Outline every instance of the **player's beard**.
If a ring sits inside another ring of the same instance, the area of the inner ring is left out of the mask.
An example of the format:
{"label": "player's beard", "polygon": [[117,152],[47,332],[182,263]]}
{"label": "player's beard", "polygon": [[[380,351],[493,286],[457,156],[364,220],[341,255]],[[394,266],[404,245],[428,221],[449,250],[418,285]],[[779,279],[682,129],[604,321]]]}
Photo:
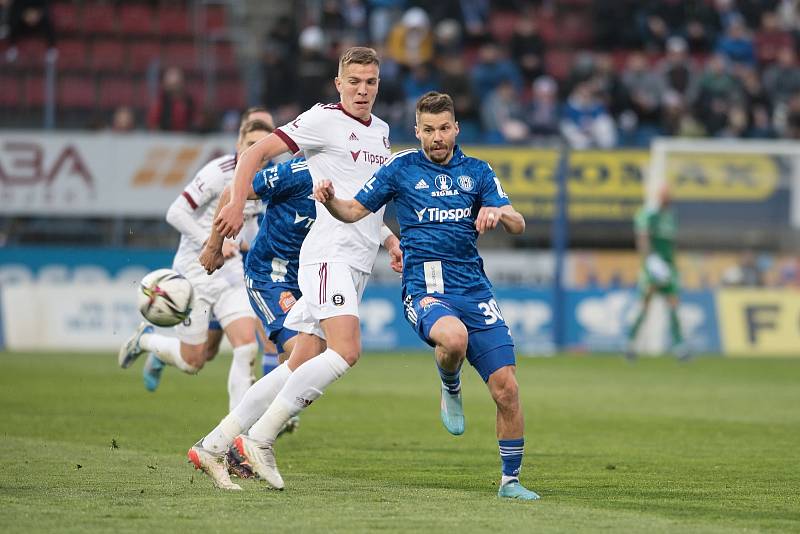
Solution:
{"label": "player's beard", "polygon": [[[434,163],[441,164],[448,160],[451,154],[453,147],[448,145],[447,143],[431,143],[425,151],[428,158]],[[439,148],[445,149],[442,151],[441,149],[434,153],[434,150]]]}

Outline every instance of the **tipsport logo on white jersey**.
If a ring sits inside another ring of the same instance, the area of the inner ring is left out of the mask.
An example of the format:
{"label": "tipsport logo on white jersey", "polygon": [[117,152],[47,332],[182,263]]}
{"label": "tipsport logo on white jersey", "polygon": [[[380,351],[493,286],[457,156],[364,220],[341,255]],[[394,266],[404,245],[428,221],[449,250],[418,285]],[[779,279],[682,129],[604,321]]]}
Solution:
{"label": "tipsport logo on white jersey", "polygon": [[432,207],[434,208],[423,208],[420,210],[414,210],[418,217],[419,222],[423,222],[426,218],[426,213],[428,222],[444,222],[448,221],[457,222],[464,218],[467,218],[471,216],[471,207],[450,209],[443,209]]}

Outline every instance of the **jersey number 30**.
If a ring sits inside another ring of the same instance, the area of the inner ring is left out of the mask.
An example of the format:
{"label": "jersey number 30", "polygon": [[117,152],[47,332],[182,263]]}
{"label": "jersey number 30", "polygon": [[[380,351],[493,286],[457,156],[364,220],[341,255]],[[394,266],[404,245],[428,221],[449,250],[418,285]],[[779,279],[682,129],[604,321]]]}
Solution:
{"label": "jersey number 30", "polygon": [[481,311],[486,317],[485,322],[488,325],[494,324],[499,320],[505,321],[499,309],[499,307],[495,299],[491,299],[487,302],[478,303],[478,307]]}

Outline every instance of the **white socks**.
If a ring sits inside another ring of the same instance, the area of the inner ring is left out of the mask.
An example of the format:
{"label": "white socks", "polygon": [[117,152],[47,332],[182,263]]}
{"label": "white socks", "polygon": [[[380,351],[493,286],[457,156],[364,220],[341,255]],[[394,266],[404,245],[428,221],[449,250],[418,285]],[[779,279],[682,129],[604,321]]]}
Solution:
{"label": "white socks", "polygon": [[222,420],[218,426],[203,439],[202,446],[217,453],[225,452],[232,443],[235,437],[250,427],[259,417],[263,415],[266,409],[273,401],[292,373],[285,362],[268,374],[264,376],[248,389],[236,407]]}
{"label": "white socks", "polygon": [[183,360],[180,350],[180,341],[176,338],[169,337],[157,334],[145,334],[141,336],[139,343],[140,347],[150,352],[154,352],[160,360],[169,365],[176,367],[182,371],[189,374],[196,374],[198,369],[190,365]]}
{"label": "white socks", "polygon": [[280,430],[288,419],[301,411],[322,395],[323,390],[347,372],[351,366],[338,353],[329,348],[319,355],[301,365],[291,375],[283,388],[264,414],[250,429],[248,435],[255,440],[271,442],[275,440]]}
{"label": "white socks", "polygon": [[252,366],[259,351],[257,342],[233,348],[233,356],[228,377],[229,411],[233,411],[252,384]]}

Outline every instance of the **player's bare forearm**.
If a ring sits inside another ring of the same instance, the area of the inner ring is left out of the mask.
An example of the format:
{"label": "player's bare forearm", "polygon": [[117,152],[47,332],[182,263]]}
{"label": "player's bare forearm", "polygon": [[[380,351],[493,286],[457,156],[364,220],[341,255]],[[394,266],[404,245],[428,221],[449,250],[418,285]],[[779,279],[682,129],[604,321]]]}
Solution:
{"label": "player's bare forearm", "polygon": [[507,205],[500,208],[500,221],[507,233],[518,235],[523,233],[525,229],[525,218],[510,205]]}
{"label": "player's bare forearm", "polygon": [[271,134],[256,143],[239,155],[234,173],[234,177],[231,187],[231,194],[230,201],[224,204],[220,203],[222,208],[215,218],[214,225],[223,237],[234,238],[242,228],[244,207],[248,194],[248,189],[252,187],[252,180],[254,176],[264,162],[288,150],[288,146],[277,135]]}
{"label": "player's bare forearm", "polygon": [[232,184],[232,192],[231,201],[243,207],[245,200],[249,198],[252,185],[253,178],[260,169],[263,162],[271,159],[289,150],[289,148],[281,138],[274,134],[270,134],[251,146],[238,156]]}
{"label": "player's bare forearm", "polygon": [[363,218],[371,212],[355,199],[347,200],[340,199],[335,196],[335,189],[331,181],[327,179],[323,179],[317,183],[314,187],[313,193],[315,200],[323,204],[328,210],[334,218],[343,222],[350,223],[355,222]]}
{"label": "player's bare forearm", "polygon": [[334,197],[326,202],[324,205],[335,218],[343,222],[352,223],[362,219],[372,212],[367,209],[359,202],[353,199],[349,200],[345,200]]}

